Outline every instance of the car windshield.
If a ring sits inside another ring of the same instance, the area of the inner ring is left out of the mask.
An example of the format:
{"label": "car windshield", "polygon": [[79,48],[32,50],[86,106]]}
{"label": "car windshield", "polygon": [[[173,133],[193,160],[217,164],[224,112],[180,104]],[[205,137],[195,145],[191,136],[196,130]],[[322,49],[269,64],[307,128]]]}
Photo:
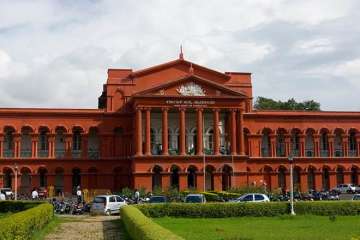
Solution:
{"label": "car windshield", "polygon": [[95,197],[94,202],[95,203],[105,203],[106,202],[106,198],[104,197]]}
{"label": "car windshield", "polygon": [[200,196],[187,196],[186,198],[186,202],[193,203],[201,203],[202,201],[202,197]]}
{"label": "car windshield", "polygon": [[155,196],[150,198],[150,203],[161,203],[166,202],[166,198],[162,196]]}

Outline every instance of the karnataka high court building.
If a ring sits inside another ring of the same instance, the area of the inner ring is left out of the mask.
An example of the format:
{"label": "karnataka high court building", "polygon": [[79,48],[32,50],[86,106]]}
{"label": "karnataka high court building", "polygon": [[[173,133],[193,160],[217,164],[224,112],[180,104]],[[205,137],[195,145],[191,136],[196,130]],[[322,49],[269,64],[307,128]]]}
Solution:
{"label": "karnataka high court building", "polygon": [[220,190],[243,186],[263,186],[270,190],[278,189],[289,190],[290,180],[288,155],[294,157],[294,183],[300,191],[330,189],[341,183],[359,183],[360,112],[261,111],[253,109],[252,83],[251,74],[246,72],[221,72],[187,61],[181,53],[178,59],[141,70],[123,69],[109,69],[107,79],[103,86],[103,91],[98,100],[98,109],[0,108],[0,186],[14,188],[16,173],[19,192],[29,192],[31,188],[53,186],[57,192],[72,192],[76,186],[89,189],[110,189],[115,192],[125,187],[153,189],[175,187],[179,189]]}

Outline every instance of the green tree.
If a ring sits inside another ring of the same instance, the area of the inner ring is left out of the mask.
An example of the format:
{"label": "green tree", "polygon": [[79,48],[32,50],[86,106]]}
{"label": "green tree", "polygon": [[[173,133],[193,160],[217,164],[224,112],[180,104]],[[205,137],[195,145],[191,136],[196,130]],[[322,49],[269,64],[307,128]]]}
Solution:
{"label": "green tree", "polygon": [[293,98],[289,99],[286,101],[278,101],[268,98],[262,97],[258,97],[255,102],[254,107],[255,109],[260,110],[289,110],[316,111],[320,111],[320,103],[317,102],[313,100],[304,101],[302,102],[298,102]]}

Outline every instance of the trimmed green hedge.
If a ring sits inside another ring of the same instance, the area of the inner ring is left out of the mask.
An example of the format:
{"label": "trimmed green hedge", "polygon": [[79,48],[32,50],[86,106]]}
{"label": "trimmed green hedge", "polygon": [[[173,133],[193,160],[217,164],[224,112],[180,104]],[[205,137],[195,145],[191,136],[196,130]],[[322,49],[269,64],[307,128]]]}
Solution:
{"label": "trimmed green hedge", "polygon": [[[196,204],[175,203],[167,204],[146,204],[137,206],[141,211],[145,215],[152,218],[169,216],[172,217],[189,217],[193,218],[197,217],[212,218],[237,217],[248,216],[276,216],[290,213],[290,204],[287,202],[271,202],[267,203],[218,203]],[[360,202],[348,201],[321,201],[317,202],[295,202],[295,212],[299,215],[309,214],[316,215],[360,215]]]}
{"label": "trimmed green hedge", "polygon": [[208,204],[187,203],[156,204],[138,205],[137,207],[142,211],[144,215],[155,218],[156,217],[163,217],[167,216],[176,217],[193,217],[216,218],[232,217],[251,216],[273,216],[287,214],[289,211],[289,207],[288,203],[284,202],[272,202],[268,203],[206,203]]}
{"label": "trimmed green hedge", "polygon": [[176,235],[170,231],[162,227],[154,222],[149,218],[147,218],[140,210],[133,206],[125,206],[120,209],[121,218],[125,226],[127,231],[132,239],[141,240],[182,240],[184,239]]}
{"label": "trimmed green hedge", "polygon": [[32,208],[42,203],[43,202],[31,201],[0,201],[0,212],[3,213],[11,212],[14,213]]}
{"label": "trimmed green hedge", "polygon": [[22,211],[0,219],[0,239],[5,240],[26,240],[31,239],[33,233],[43,228],[54,216],[53,211],[53,207],[51,204],[45,203],[40,204],[35,202],[0,202],[0,210],[12,210],[16,209]]}
{"label": "trimmed green hedge", "polygon": [[360,215],[360,201],[317,201],[313,202],[296,202],[295,205],[295,210],[296,214],[304,215],[305,214],[319,215],[323,216],[338,215],[346,216],[353,215]]}

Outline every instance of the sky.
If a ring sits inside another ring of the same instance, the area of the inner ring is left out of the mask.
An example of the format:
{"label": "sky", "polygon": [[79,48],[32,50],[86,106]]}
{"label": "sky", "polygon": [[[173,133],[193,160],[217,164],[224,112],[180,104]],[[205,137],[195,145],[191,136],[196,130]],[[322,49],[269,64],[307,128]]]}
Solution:
{"label": "sky", "polygon": [[360,111],[360,1],[356,0],[206,0],[152,0],[98,0],[78,0],[38,1],[0,0],[0,107],[45,107],[68,108],[97,108],[97,99],[106,80],[108,68],[126,68],[139,69],[163,63],[178,58],[180,44],[183,45],[185,59],[223,72],[229,71],[252,72],[254,97],[261,96],[282,100],[293,97],[299,101],[312,99],[321,103],[322,110]]}

